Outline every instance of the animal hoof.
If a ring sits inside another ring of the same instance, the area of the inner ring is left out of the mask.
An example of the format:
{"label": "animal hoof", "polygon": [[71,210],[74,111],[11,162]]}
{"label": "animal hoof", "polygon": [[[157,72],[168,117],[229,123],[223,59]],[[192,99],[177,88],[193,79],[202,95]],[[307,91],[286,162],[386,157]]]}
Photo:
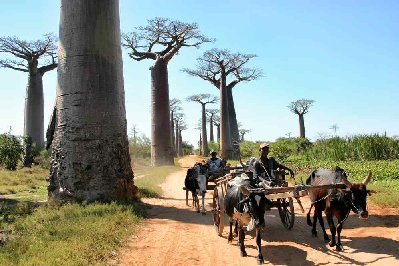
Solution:
{"label": "animal hoof", "polygon": [[326,237],[325,235],[324,239],[325,243],[329,243],[330,241],[329,237],[328,236]]}
{"label": "animal hoof", "polygon": [[241,257],[247,257],[247,255],[246,251],[241,251],[241,254],[240,252]]}
{"label": "animal hoof", "polygon": [[260,254],[260,256],[258,256],[257,261],[258,265],[262,265],[264,262],[263,256]]}
{"label": "animal hoof", "polygon": [[336,244],[333,242],[331,241],[328,243],[330,247],[334,247]]}
{"label": "animal hoof", "polygon": [[202,212],[202,215],[206,215],[206,212]]}
{"label": "animal hoof", "polygon": [[337,244],[336,247],[336,251],[343,251],[343,247],[342,244]]}
{"label": "animal hoof", "polygon": [[200,213],[200,211],[198,210],[195,212]]}

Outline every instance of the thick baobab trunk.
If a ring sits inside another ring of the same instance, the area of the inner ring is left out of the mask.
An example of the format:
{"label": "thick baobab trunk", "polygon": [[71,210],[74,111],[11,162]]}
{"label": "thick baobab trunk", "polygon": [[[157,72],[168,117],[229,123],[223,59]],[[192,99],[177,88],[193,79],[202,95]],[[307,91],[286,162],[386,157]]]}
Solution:
{"label": "thick baobab trunk", "polygon": [[52,159],[50,169],[50,183],[48,189],[49,199],[67,199],[91,202],[99,200],[106,201],[133,198],[137,190],[133,182],[133,175],[128,147],[127,128],[123,82],[122,58],[120,41],[119,0],[88,1],[74,0],[61,0],[61,7],[58,80],[57,97],[57,120],[52,148]]}
{"label": "thick baobab trunk", "polygon": [[182,133],[181,129],[179,132],[179,146],[178,153],[181,158],[183,155],[182,135],[181,133]]}
{"label": "thick baobab trunk", "polygon": [[220,152],[221,156],[225,159],[231,159],[232,155],[231,135],[229,114],[228,99],[228,95],[226,87],[226,79],[225,74],[222,73],[220,78],[221,82],[220,89],[219,88],[220,94]]}
{"label": "thick baobab trunk", "polygon": [[199,140],[199,155],[203,155],[202,150],[202,136],[200,131]]}
{"label": "thick baobab trunk", "polygon": [[202,121],[201,125],[202,141],[202,150],[204,155],[207,156],[209,152],[208,151],[207,131],[206,128],[206,117],[205,104],[202,103],[201,105],[202,107]]}
{"label": "thick baobab trunk", "polygon": [[24,145],[24,166],[30,167],[33,161],[33,152],[31,144],[35,144],[36,150],[41,150],[44,146],[44,100],[43,91],[42,74],[37,70],[37,66],[33,66],[30,70],[27,88],[26,93],[25,103],[24,126],[24,136],[28,138],[26,145]]}
{"label": "thick baobab trunk", "polygon": [[217,125],[217,140],[219,144],[220,147],[220,125],[221,124]]}
{"label": "thick baobab trunk", "polygon": [[[228,104],[229,114],[230,131],[232,143],[236,144],[238,143],[240,139],[239,134],[238,125],[234,103],[232,91],[232,88],[227,87]],[[238,149],[235,148],[239,146],[233,145],[233,151],[231,160],[232,159],[239,159]]]}
{"label": "thick baobab trunk", "polygon": [[175,130],[175,140],[174,147],[175,145],[174,149],[176,153],[177,156],[178,154],[178,143],[179,129],[179,125],[178,121],[176,121]]}
{"label": "thick baobab trunk", "polygon": [[302,114],[297,115],[299,116],[299,120],[300,136],[301,138],[305,138],[305,130],[304,119],[304,115]]}
{"label": "thick baobab trunk", "polygon": [[151,117],[152,121],[151,140],[151,166],[169,165],[173,165],[173,154],[171,144],[170,127],[170,112],[169,99],[168,76],[167,63],[160,57],[158,57],[151,69]]}
{"label": "thick baobab trunk", "polygon": [[177,152],[175,148],[175,141],[174,124],[174,113],[175,112],[171,111],[170,120],[171,128],[170,133],[171,131],[171,147],[173,156],[176,156]]}
{"label": "thick baobab trunk", "polygon": [[213,127],[213,115],[211,115],[210,118],[210,122],[209,126],[210,130],[210,142],[214,142],[214,137],[213,130],[214,132]]}

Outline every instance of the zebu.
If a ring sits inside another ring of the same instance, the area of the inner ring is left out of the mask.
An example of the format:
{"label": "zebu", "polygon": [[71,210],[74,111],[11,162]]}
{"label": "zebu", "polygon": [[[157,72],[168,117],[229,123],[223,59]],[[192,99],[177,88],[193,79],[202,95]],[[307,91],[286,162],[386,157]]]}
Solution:
{"label": "zebu", "polygon": [[191,191],[192,195],[192,197],[193,207],[197,208],[197,212],[199,213],[200,212],[200,208],[198,196],[199,194],[202,198],[202,214],[206,215],[205,205],[206,183],[207,183],[206,176],[206,167],[200,163],[196,163],[193,167],[188,169],[187,172],[185,180],[185,186],[187,190]]}
{"label": "zebu", "polygon": [[[317,237],[316,224],[318,218],[324,236],[324,240],[329,243],[330,247],[336,246],[336,251],[342,251],[343,247],[341,243],[341,233],[344,221],[346,220],[351,210],[359,215],[359,218],[364,219],[368,218],[367,204],[366,203],[367,195],[376,192],[365,189],[372,176],[371,171],[364,179],[362,183],[353,184],[347,180],[347,176],[344,170],[338,167],[334,170],[326,169],[318,169],[313,171],[306,181],[306,184],[314,186],[319,185],[325,185],[338,183],[342,182],[347,186],[347,190],[337,189],[327,189],[309,190],[309,196],[312,204],[307,215],[307,222],[309,226],[312,226],[312,235]],[[322,211],[324,211],[329,225],[332,239],[330,240],[326,232],[322,216]],[[313,224],[310,218],[310,213],[313,206],[315,207],[314,213]],[[337,217],[338,223],[336,228],[334,224],[333,217]],[[335,237],[337,233],[337,242]]]}
{"label": "zebu", "polygon": [[[265,225],[264,215],[266,208],[266,198],[263,192],[255,193],[257,192],[250,192],[245,188],[249,186],[249,180],[241,180],[237,178],[230,181],[227,186],[227,192],[224,201],[224,205],[226,213],[229,216],[230,228],[228,239],[229,244],[233,239],[232,228],[234,222],[238,228],[238,244],[240,248],[241,256],[247,256],[244,243],[245,235],[243,227],[247,226],[248,231],[250,226],[254,226],[256,233],[256,241],[258,253],[257,260],[258,264],[263,264],[264,260],[261,251],[261,230]],[[253,225],[249,223],[253,221]]]}

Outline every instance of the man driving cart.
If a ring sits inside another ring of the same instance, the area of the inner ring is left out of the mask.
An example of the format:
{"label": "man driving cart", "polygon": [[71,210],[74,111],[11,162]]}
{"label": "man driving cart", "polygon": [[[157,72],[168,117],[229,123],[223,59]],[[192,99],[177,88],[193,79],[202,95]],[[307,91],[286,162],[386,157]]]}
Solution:
{"label": "man driving cart", "polygon": [[220,177],[224,175],[224,166],[225,166],[223,161],[221,158],[217,157],[217,153],[216,151],[212,151],[211,154],[211,158],[206,162],[207,170],[208,168],[208,173],[207,175],[208,181],[212,181],[216,178]]}
{"label": "man driving cart", "polygon": [[279,163],[272,157],[268,157],[269,149],[269,144],[265,143],[261,143],[259,147],[259,150],[261,154],[260,158],[256,162],[254,166],[254,173],[253,178],[254,180],[258,180],[262,179],[267,181],[269,186],[273,186],[277,184],[278,182],[276,175],[275,177],[273,171],[274,170],[287,170],[290,174],[291,178],[294,178],[294,172],[289,168]]}

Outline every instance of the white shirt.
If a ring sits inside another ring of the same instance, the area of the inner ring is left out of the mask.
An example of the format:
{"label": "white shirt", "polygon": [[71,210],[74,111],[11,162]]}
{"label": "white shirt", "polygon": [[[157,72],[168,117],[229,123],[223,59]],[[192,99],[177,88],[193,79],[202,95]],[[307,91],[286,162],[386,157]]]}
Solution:
{"label": "white shirt", "polygon": [[214,171],[218,170],[221,166],[222,164],[222,160],[219,158],[214,159],[216,160],[209,159],[207,162],[208,167],[209,165],[209,171],[213,172]]}

